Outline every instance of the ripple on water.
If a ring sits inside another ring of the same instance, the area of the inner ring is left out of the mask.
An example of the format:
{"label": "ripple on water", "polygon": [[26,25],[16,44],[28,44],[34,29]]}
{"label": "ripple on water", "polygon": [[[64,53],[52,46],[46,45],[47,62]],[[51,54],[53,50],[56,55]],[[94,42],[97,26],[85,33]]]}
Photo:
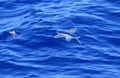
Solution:
{"label": "ripple on water", "polygon": [[[100,0],[96,1],[90,0],[76,0],[78,1],[70,0],[51,0],[53,1],[45,0],[19,0],[21,1],[14,0],[10,1],[6,0],[1,0],[0,3],[0,20],[1,18],[0,27],[0,78],[11,78],[115,78],[113,77],[119,78],[120,67],[119,66],[120,62],[119,61],[120,57],[119,48],[120,39],[119,35],[120,31],[119,16],[120,16],[119,11],[120,11],[119,6],[119,1],[107,0]],[[67,30],[73,28],[77,28],[77,32],[74,34],[80,36],[81,45],[77,44],[77,42],[72,39],[69,43],[64,39],[55,39],[56,32],[60,30]],[[11,30],[16,31],[17,35],[15,38],[12,38],[11,34],[7,32]]]}

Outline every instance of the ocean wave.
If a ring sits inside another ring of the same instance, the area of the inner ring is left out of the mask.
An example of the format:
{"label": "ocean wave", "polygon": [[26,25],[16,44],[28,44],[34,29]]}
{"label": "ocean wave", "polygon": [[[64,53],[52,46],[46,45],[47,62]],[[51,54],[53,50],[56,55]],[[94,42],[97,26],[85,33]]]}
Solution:
{"label": "ocean wave", "polygon": [[[120,53],[119,54],[120,48],[119,42],[120,38],[119,36],[120,30],[120,16],[119,1],[107,0],[99,0],[95,1],[91,0],[76,0],[78,1],[70,0],[32,0],[18,0],[20,1],[14,0],[9,1],[7,0],[0,0],[0,20],[1,18],[0,27],[0,65],[0,77],[3,78],[115,78],[113,77],[119,78],[119,69],[120,69],[119,65]],[[81,45],[76,42],[78,41],[72,40],[68,42],[63,38],[54,38],[54,37],[58,31],[65,31],[74,28],[78,29],[74,35],[80,36]],[[15,31],[16,37],[14,38],[8,31]]]}

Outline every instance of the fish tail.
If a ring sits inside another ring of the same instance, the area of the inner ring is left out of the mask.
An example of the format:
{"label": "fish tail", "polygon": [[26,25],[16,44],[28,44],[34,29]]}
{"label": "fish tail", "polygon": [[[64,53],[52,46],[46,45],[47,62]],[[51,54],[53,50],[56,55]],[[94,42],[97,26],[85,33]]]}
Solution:
{"label": "fish tail", "polygon": [[81,45],[81,41],[78,39],[81,37],[75,37],[75,38],[80,45]]}

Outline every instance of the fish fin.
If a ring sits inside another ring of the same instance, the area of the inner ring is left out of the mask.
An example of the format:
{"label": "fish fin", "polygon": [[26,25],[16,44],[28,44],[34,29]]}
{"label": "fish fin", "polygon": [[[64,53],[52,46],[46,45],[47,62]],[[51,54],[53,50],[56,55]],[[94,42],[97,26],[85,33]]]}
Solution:
{"label": "fish fin", "polygon": [[73,28],[75,29],[71,29],[64,32],[66,32],[70,34],[74,34],[76,32],[77,28]]}
{"label": "fish fin", "polygon": [[73,38],[67,37],[66,36],[66,40],[69,41]]}
{"label": "fish fin", "polygon": [[81,37],[75,37],[75,38],[80,45],[81,43],[82,42],[78,39]]}
{"label": "fish fin", "polygon": [[61,33],[57,32],[57,35],[54,36],[54,38],[62,38],[63,37]]}

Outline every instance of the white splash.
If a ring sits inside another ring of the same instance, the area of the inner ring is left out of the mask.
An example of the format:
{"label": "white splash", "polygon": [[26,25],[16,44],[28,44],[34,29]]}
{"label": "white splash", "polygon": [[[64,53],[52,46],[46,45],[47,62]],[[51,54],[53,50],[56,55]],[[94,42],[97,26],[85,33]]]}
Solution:
{"label": "white splash", "polygon": [[8,32],[12,35],[13,38],[15,38],[17,34],[16,33],[14,30]]}

